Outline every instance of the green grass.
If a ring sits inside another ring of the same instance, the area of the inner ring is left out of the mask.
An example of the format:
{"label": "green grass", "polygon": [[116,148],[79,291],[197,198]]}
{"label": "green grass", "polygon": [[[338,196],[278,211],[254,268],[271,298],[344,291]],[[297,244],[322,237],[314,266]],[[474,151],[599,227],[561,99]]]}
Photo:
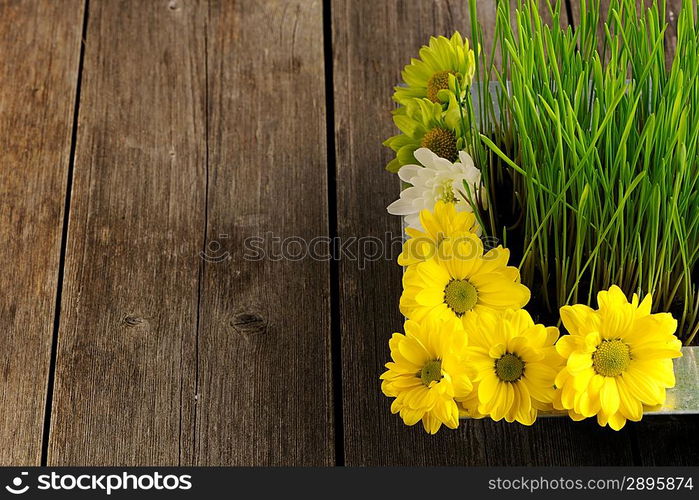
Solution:
{"label": "green grass", "polygon": [[[670,66],[665,61],[667,23],[664,0],[644,10],[633,0],[612,0],[605,20],[600,15],[599,0],[581,1],[581,18],[574,29],[561,22],[561,3],[518,0],[513,11],[508,1],[498,1],[494,51],[478,54],[476,78],[481,89],[494,80],[501,83],[493,95],[499,113],[485,91],[478,94],[477,102],[464,102],[465,120],[470,120],[473,132],[468,135],[469,149],[482,170],[492,210],[480,214],[487,234],[497,237],[519,254],[523,282],[532,287],[537,307],[555,313],[561,305],[583,302],[595,306],[595,293],[615,283],[628,293],[653,294],[655,311],[671,311],[679,321],[678,335],[689,344],[699,329],[699,296],[696,267],[699,256],[699,40],[696,17],[696,1],[685,1],[677,22],[677,47]],[[483,43],[474,0],[470,0],[473,43]],[[547,11],[554,20],[547,26],[539,12]],[[475,119],[474,106],[484,111]],[[496,54],[501,55],[501,64],[494,64]]]}

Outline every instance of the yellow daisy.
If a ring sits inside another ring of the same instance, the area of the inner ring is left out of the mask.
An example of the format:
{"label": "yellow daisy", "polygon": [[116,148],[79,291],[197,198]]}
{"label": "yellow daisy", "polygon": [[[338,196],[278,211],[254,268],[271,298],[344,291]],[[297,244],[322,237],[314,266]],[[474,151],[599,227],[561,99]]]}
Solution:
{"label": "yellow daisy", "polygon": [[458,79],[462,91],[471,84],[475,70],[475,57],[467,39],[463,39],[459,33],[455,32],[450,39],[443,36],[430,38],[429,45],[422,47],[419,52],[420,59],[412,59],[410,64],[406,66],[402,73],[405,86],[396,87],[394,97],[397,102],[404,104],[413,98],[426,98],[435,103],[443,101],[443,96],[439,94],[443,90],[454,92]]}
{"label": "yellow daisy", "polygon": [[454,398],[464,397],[473,389],[469,375],[470,369],[463,359],[467,344],[467,337],[458,321],[436,321],[430,320],[422,323],[407,321],[404,326],[406,334],[394,333],[389,343],[392,361],[386,364],[387,371],[381,375],[383,392],[386,396],[396,398],[391,405],[392,414],[399,413],[406,425],[413,425],[421,420],[426,431],[432,434],[436,433],[443,424],[452,429],[458,426],[459,411]]}
{"label": "yellow daisy", "polygon": [[483,245],[479,237],[472,233],[462,233],[459,237],[443,241],[434,257],[408,268],[403,277],[403,293],[400,300],[400,310],[407,318],[419,321],[428,316],[447,319],[458,318],[466,322],[470,313],[488,310],[503,311],[507,309],[520,309],[530,300],[530,290],[520,283],[519,269],[507,265],[509,258],[509,250],[498,247],[483,254]]}
{"label": "yellow daisy", "polygon": [[536,324],[525,310],[507,310],[501,314],[490,312],[475,314],[464,325],[469,338],[468,361],[477,372],[474,381],[477,386],[477,410],[473,397],[459,398],[463,410],[470,416],[488,415],[497,422],[503,418],[508,422],[516,421],[529,426],[536,420],[538,410],[545,410],[550,408],[555,395],[554,380],[563,361],[554,348],[559,333],[557,328]]}
{"label": "yellow daisy", "polygon": [[460,122],[453,119],[453,113],[450,114],[448,120],[440,104],[434,103],[426,99],[412,99],[403,106],[393,111],[393,119],[394,123],[401,133],[391,137],[383,142],[384,146],[391,148],[395,153],[395,157],[386,165],[386,169],[395,174],[405,165],[414,165],[416,160],[415,152],[421,148],[427,148],[439,157],[447,160],[451,163],[457,163],[460,158],[459,152],[464,149],[464,135]]}
{"label": "yellow daisy", "polygon": [[410,238],[404,244],[402,253],[398,256],[398,264],[402,266],[409,266],[427,260],[436,254],[443,241],[455,237],[457,238],[465,233],[480,234],[480,228],[473,213],[469,212],[457,211],[454,204],[441,201],[437,201],[432,212],[426,209],[421,210],[419,216],[421,225],[424,231],[410,227],[406,228],[406,232]]}
{"label": "yellow daisy", "polygon": [[674,335],[678,322],[668,313],[651,314],[652,299],[649,294],[639,305],[639,298],[635,293],[630,304],[619,287],[613,285],[609,290],[598,293],[598,310],[583,305],[565,306],[561,308],[561,318],[570,335],[564,336],[557,342],[557,350],[566,360],[566,365],[557,376],[556,383],[560,391],[554,404],[555,408],[568,410],[574,420],[596,416],[599,424],[619,431],[628,420],[637,421],[641,419],[644,406],[662,405],[666,399],[665,389],[673,387],[675,383],[672,358],[681,357],[681,343]]}

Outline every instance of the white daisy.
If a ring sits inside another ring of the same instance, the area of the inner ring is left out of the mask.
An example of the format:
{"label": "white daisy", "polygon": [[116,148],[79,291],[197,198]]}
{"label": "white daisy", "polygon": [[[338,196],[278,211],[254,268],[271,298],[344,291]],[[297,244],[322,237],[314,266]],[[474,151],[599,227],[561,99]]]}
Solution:
{"label": "white daisy", "polygon": [[[481,174],[479,169],[475,167],[473,160],[470,155],[463,151],[459,152],[459,160],[454,163],[438,156],[427,148],[420,148],[415,151],[414,156],[421,165],[405,165],[397,172],[401,180],[412,185],[402,191],[399,199],[389,205],[387,209],[390,214],[404,216],[407,226],[422,230],[418,215],[422,209],[433,210],[436,202],[440,200],[449,203],[454,203],[457,211],[473,212],[473,208],[468,200],[475,198],[481,187]],[[464,182],[468,188],[469,194],[464,187]]]}

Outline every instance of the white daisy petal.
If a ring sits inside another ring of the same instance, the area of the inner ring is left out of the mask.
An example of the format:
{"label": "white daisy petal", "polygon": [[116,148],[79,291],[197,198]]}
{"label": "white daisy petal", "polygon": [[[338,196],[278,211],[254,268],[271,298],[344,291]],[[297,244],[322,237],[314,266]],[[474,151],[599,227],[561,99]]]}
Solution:
{"label": "white daisy petal", "polygon": [[403,181],[412,184],[412,179],[417,176],[420,170],[424,168],[417,165],[405,165],[399,169],[398,174],[399,178]]}
{"label": "white daisy petal", "polygon": [[472,158],[469,154],[464,151],[460,151],[459,154],[459,163],[464,167],[467,169],[470,168],[475,168],[475,166]]}
{"label": "white daisy petal", "polygon": [[433,164],[435,159],[438,158],[437,155],[430,150],[426,148],[418,148],[414,153],[415,158],[425,167],[431,167]]}
{"label": "white daisy petal", "polygon": [[420,229],[421,231],[422,227],[420,223],[418,214],[412,214],[405,217],[405,222],[408,228],[409,227],[419,229]]}
{"label": "white daisy petal", "polygon": [[393,202],[387,208],[388,213],[394,215],[407,215],[412,214],[416,212],[412,198],[402,197],[400,199]]}
{"label": "white daisy petal", "polygon": [[[445,159],[439,157],[427,148],[420,148],[414,152],[416,159],[424,166],[414,165],[405,165],[399,171],[399,178],[412,185],[402,192],[399,199],[387,207],[388,212],[394,215],[406,216],[405,221],[408,226],[422,230],[418,214],[422,210],[433,210],[437,200],[455,204],[456,211],[473,213],[474,209],[469,202],[469,198],[474,199],[481,188],[481,171],[475,167],[472,158],[464,151],[459,153],[460,162],[452,163]],[[465,196],[464,183],[468,186],[469,196]]]}

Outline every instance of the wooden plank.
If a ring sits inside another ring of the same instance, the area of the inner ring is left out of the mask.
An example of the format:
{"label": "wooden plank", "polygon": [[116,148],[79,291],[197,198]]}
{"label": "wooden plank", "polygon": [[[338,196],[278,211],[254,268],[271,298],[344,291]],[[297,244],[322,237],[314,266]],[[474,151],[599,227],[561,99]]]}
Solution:
{"label": "wooden plank", "polygon": [[[197,465],[331,465],[335,462],[330,354],[329,262],[309,258],[289,259],[267,254],[255,261],[245,257],[248,237],[266,238],[266,250],[282,249],[282,244],[273,244],[271,238],[299,238],[305,242],[328,235],[327,170],[322,1],[272,0],[263,2],[211,1],[209,35],[209,197],[207,247],[218,250],[210,257],[229,255],[229,260],[206,262],[202,290],[199,353],[199,403],[197,413]],[[292,253],[299,250],[297,243],[286,248]]]}
{"label": "wooden plank", "polygon": [[0,448],[0,465],[39,465],[42,451],[42,436],[53,329],[64,210],[83,19],[83,1],[79,0],[60,1],[0,2],[0,262],[4,263],[0,277],[0,324],[2,328],[2,347],[0,351]]}
{"label": "wooden plank", "polygon": [[[349,465],[517,465],[631,464],[633,460],[630,431],[615,432],[599,429],[594,422],[574,423],[566,420],[544,419],[531,428],[488,421],[467,421],[455,432],[442,431],[435,436],[427,436],[420,427],[406,428],[398,417],[390,414],[390,400],[380,393],[378,378],[389,358],[388,340],[393,332],[401,329],[403,320],[397,307],[401,290],[401,270],[394,261],[398,251],[394,248],[391,260],[382,259],[369,263],[361,270],[354,261],[342,260],[340,265],[344,430],[345,461]],[[340,237],[373,236],[383,239],[386,233],[401,235],[400,220],[386,213],[385,207],[400,194],[397,178],[383,170],[390,153],[379,146],[381,140],[395,133],[390,117],[392,87],[399,79],[402,68],[432,34],[447,34],[468,24],[464,1],[443,1],[408,3],[396,0],[369,3],[337,0],[332,3],[333,13],[336,151],[337,161],[338,232]]]}
{"label": "wooden plank", "polygon": [[198,1],[143,2],[136,0],[90,2],[71,210],[48,461],[49,465],[174,465],[191,461],[194,393],[194,351],[196,332],[198,277],[205,211],[205,36],[206,4]]}
{"label": "wooden plank", "polygon": [[696,466],[699,459],[699,436],[696,431],[699,425],[699,415],[684,415],[682,416],[652,416],[645,418],[641,423],[637,424],[638,428],[635,432],[638,439],[639,454],[639,465],[658,466]]}

